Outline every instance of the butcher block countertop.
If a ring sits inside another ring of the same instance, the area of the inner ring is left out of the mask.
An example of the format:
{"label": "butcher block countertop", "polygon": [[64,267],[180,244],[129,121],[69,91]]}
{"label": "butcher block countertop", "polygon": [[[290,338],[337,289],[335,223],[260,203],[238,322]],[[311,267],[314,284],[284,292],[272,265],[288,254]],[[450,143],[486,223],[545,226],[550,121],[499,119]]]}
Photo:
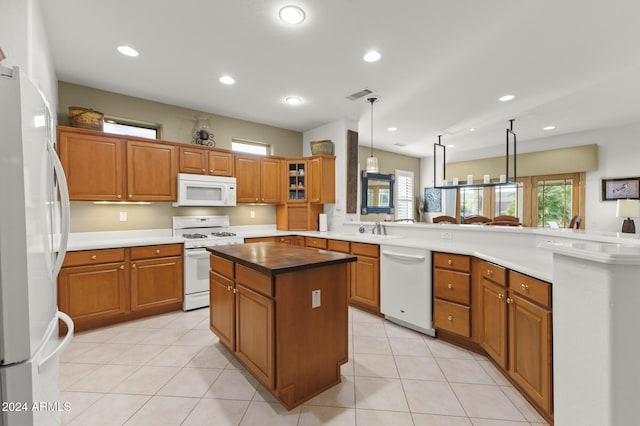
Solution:
{"label": "butcher block countertop", "polygon": [[207,250],[221,257],[268,275],[274,275],[335,264],[348,263],[358,260],[356,256],[311,248],[295,246],[280,243],[262,242],[263,243],[241,244],[207,247]]}

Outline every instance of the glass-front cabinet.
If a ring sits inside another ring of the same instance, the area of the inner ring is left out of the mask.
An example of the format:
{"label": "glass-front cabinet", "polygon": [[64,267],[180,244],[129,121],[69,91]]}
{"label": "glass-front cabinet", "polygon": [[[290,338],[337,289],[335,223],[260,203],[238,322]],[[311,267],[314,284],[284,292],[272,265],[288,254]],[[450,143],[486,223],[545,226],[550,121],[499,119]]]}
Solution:
{"label": "glass-front cabinet", "polygon": [[308,179],[308,174],[307,176],[308,169],[306,160],[292,160],[287,161],[288,185],[288,203],[295,202],[307,202],[307,193],[306,191]]}

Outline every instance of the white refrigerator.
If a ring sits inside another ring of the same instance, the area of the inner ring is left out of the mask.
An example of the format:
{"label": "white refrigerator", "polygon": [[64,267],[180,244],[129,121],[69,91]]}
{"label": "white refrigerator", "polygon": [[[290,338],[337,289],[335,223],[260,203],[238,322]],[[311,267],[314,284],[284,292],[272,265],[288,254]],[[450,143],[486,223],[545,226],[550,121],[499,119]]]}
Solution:
{"label": "white refrigerator", "polygon": [[[0,425],[7,426],[59,424],[61,412],[70,407],[59,400],[59,355],[73,337],[73,323],[69,317],[57,309],[57,278],[66,250],[69,225],[69,200],[63,171],[53,145],[54,141],[53,119],[45,99],[23,71],[19,67],[9,68],[0,66],[0,402]],[[58,319],[66,323],[69,331],[64,338],[59,338]]]}

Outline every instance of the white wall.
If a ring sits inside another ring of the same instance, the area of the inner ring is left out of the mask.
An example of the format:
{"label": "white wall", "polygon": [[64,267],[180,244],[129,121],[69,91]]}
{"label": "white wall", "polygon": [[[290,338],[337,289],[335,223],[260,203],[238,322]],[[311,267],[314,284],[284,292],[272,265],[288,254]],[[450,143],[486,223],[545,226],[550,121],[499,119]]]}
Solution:
{"label": "white wall", "polygon": [[7,58],[3,62],[3,66],[20,66],[42,92],[50,106],[54,118],[56,117],[57,99],[57,80],[54,69],[47,40],[46,32],[41,15],[40,0],[0,0],[0,44]]}
{"label": "white wall", "polygon": [[310,142],[316,140],[331,140],[334,144],[334,154],[336,157],[335,169],[336,195],[336,204],[328,204],[324,206],[324,211],[328,216],[328,230],[337,230],[344,221],[360,219],[358,214],[345,214],[346,200],[346,181],[347,159],[347,130],[351,130],[358,131],[357,122],[342,119],[321,126],[303,133],[303,155],[307,156],[311,155]]}
{"label": "white wall", "polygon": [[[592,144],[597,144],[599,152],[599,165],[598,170],[586,173],[586,201],[585,205],[586,229],[611,232],[619,232],[621,228],[623,219],[615,217],[615,211],[616,203],[612,201],[601,201],[601,178],[640,177],[640,123],[616,127],[580,132],[518,142],[518,152],[528,152],[546,150],[556,148]],[[498,152],[503,147],[493,147],[482,151],[455,153],[447,151],[447,157],[449,161],[461,161],[502,155]],[[433,185],[433,157],[423,157],[421,161],[421,175],[420,183],[422,188]]]}

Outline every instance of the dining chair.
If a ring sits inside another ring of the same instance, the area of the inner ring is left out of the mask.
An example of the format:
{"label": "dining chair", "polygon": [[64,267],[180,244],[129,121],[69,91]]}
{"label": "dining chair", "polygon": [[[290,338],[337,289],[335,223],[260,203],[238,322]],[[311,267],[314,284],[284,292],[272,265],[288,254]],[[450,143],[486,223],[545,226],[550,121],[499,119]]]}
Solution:
{"label": "dining chair", "polygon": [[484,216],[476,215],[471,215],[473,216],[469,216],[465,217],[463,223],[465,224],[484,223],[488,223],[493,221],[489,218]]}
{"label": "dining chair", "polygon": [[436,217],[435,216],[432,220],[433,223],[452,224],[458,224],[458,220],[455,217],[444,215]]}

